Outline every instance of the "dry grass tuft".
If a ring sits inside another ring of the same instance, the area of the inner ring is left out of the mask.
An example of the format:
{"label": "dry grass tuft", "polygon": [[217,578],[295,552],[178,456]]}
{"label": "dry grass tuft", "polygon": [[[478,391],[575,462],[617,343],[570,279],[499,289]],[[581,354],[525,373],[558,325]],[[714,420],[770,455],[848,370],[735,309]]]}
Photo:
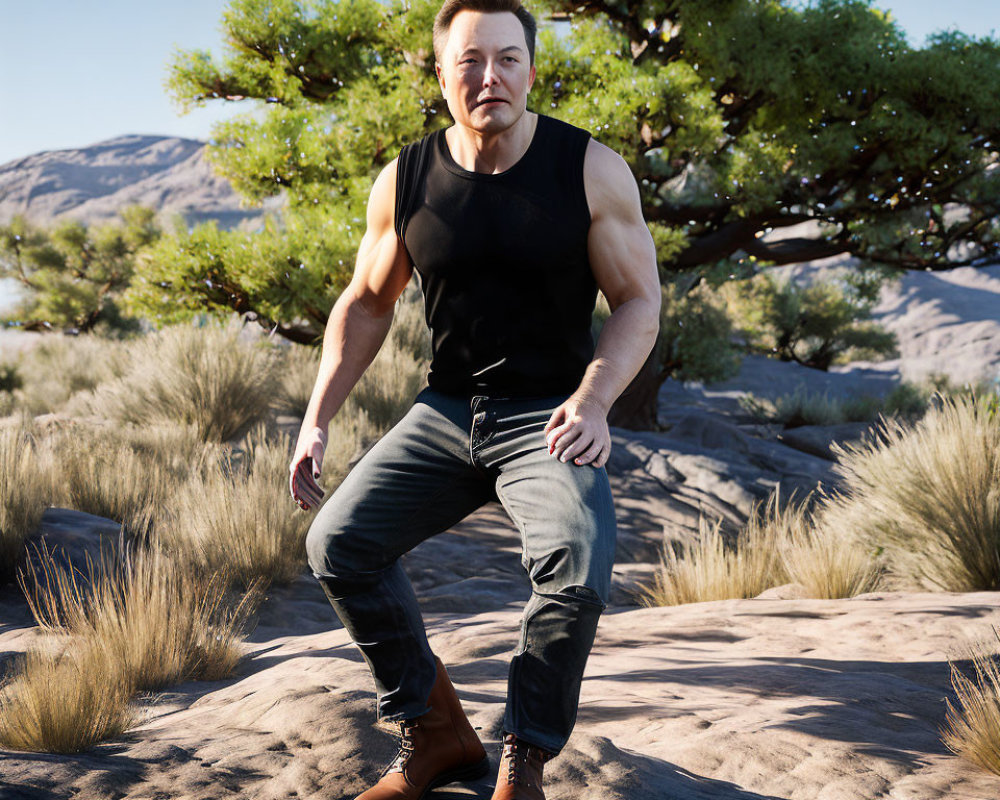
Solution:
{"label": "dry grass tuft", "polygon": [[122,378],[98,387],[94,392],[76,396],[66,410],[71,413],[93,415],[127,424],[144,425],[162,423],[195,425],[203,441],[223,442],[240,436],[256,422],[265,418],[279,386],[279,362],[273,347],[259,341],[249,342],[240,338],[238,321],[224,326],[211,322],[201,327],[182,325],[164,329],[139,341],[133,346],[134,356],[131,369]]}
{"label": "dry grass tuft", "polygon": [[750,393],[740,398],[740,405],[749,413],[761,421],[781,424],[788,428],[806,425],[832,425],[850,422],[873,422],[881,415],[903,417],[909,419],[917,418],[925,413],[932,390],[929,386],[902,382],[883,397],[865,395],[845,397],[833,396],[825,392],[811,392],[801,386],[791,393],[774,399],[760,398]]}
{"label": "dry grass tuft", "polygon": [[28,417],[22,415],[16,424],[0,429],[0,586],[14,578],[16,566],[24,551],[24,540],[37,529],[45,509],[52,502],[53,492],[52,469],[47,455],[37,447],[37,431]]}
{"label": "dry grass tuft", "polygon": [[847,598],[875,590],[881,584],[882,566],[874,551],[857,541],[850,529],[838,524],[838,515],[826,516],[827,507],[821,503],[814,511],[807,511],[808,500],[800,505],[789,504],[779,512],[771,503],[768,509],[769,523],[777,529],[776,539],[785,573],[789,580],[802,586],[810,598],[823,599]]}
{"label": "dry grass tuft", "polygon": [[[405,292],[397,304],[389,334],[374,361],[348,399],[338,417],[353,416],[363,409],[369,416],[369,422],[383,432],[397,422],[408,409],[423,384],[431,354],[429,333],[423,315],[423,301],[418,293]],[[281,355],[281,385],[273,406],[278,410],[299,416],[304,416],[313,391],[321,360],[321,348],[294,345],[277,348]]]}
{"label": "dry grass tuft", "polygon": [[[962,673],[954,663],[950,662],[952,685],[958,696],[960,710],[947,701],[946,725],[942,732],[942,740],[949,750],[991,772],[1000,775],[1000,655],[995,646],[991,648],[981,645],[972,647],[971,659],[975,675],[974,679]],[[993,634],[1000,643],[1000,629],[993,627]]]}
{"label": "dry grass tuft", "polygon": [[45,442],[55,466],[55,480],[59,488],[56,499],[59,504],[125,524],[131,536],[144,539],[150,535],[162,508],[186,480],[203,472],[216,448],[205,444],[194,426],[94,426],[77,423],[54,428]]}
{"label": "dry grass tuft", "polygon": [[70,398],[77,393],[92,390],[102,383],[121,377],[128,371],[131,360],[131,343],[92,335],[72,337],[52,334],[43,341],[19,355],[14,363],[18,377],[23,385],[11,393],[10,400],[15,407],[24,409],[33,416],[61,410]]}
{"label": "dry grass tuft", "polygon": [[834,446],[839,459],[837,470],[844,476],[843,507],[852,506],[858,535],[869,548],[884,548],[891,576],[898,584],[950,591],[994,590],[1000,587],[1000,418],[988,397],[960,396],[940,399],[912,428],[893,420],[884,420],[877,437],[862,445]]}
{"label": "dry grass tuft", "polygon": [[273,406],[279,411],[300,417],[304,417],[316,380],[321,358],[320,348],[295,344],[275,348],[280,355],[280,381],[278,393]]}
{"label": "dry grass tuft", "polygon": [[799,583],[810,597],[825,599],[849,597],[872,590],[878,585],[881,568],[870,553],[848,537],[833,535],[833,530],[822,523],[819,513],[808,509],[809,503],[780,505],[780,493],[775,490],[762,510],[758,503],[733,546],[727,546],[720,532],[721,521],[711,528],[703,518],[700,522],[699,540],[692,546],[682,547],[680,556],[672,549],[666,548],[651,585],[640,590],[639,602],[647,607],[726,599],[751,598],[770,588],[791,582]]}
{"label": "dry grass tuft", "polygon": [[408,351],[400,347],[384,346],[351,392],[338,415],[354,417],[363,411],[380,435],[386,432],[401,419],[411,407],[414,399],[424,384],[426,373],[426,363],[417,359]]}
{"label": "dry grass tuft", "polygon": [[721,519],[712,528],[704,518],[699,519],[699,539],[693,546],[683,546],[680,557],[672,548],[665,548],[658,571],[654,575],[653,584],[640,592],[640,603],[648,607],[737,598],[753,597],[770,587],[784,583],[774,528],[763,523],[756,515],[752,515],[745,531],[740,537],[735,547],[727,547],[720,532]]}
{"label": "dry grass tuft", "polygon": [[134,549],[122,545],[116,553],[104,550],[96,563],[88,561],[86,573],[62,569],[44,546],[37,550],[38,557],[30,559],[28,571],[20,582],[37,624],[45,630],[69,633],[79,641],[98,644],[107,660],[105,673],[122,676],[130,691],[158,689],[185,680],[215,680],[231,675],[241,658],[240,643],[246,624],[262,598],[259,585],[253,585],[237,600],[226,597],[227,578],[219,572],[206,577],[191,565],[157,547]]}
{"label": "dry grass tuft", "polygon": [[58,654],[36,649],[28,651],[19,671],[8,676],[0,690],[0,745],[13,750],[72,754],[84,751],[101,741],[118,736],[137,721],[138,714],[130,702],[131,688],[125,677],[110,664],[100,642],[91,640],[82,645],[69,648]]}
{"label": "dry grass tuft", "polygon": [[288,493],[288,466],[291,455],[291,443],[286,433],[268,441],[262,424],[248,434],[244,451],[238,460],[224,450],[202,479],[189,481],[168,504],[167,520],[162,526],[162,541],[166,547],[206,572],[225,570],[232,580],[245,586],[259,579],[287,584],[301,573],[306,562],[304,543],[311,516],[298,512]]}

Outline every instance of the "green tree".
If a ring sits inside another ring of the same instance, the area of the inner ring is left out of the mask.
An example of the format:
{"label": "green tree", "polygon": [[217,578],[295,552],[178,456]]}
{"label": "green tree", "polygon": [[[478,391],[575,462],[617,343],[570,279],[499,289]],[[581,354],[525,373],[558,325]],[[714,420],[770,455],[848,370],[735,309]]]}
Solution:
{"label": "green tree", "polygon": [[137,320],[124,318],[118,306],[118,297],[131,280],[139,251],[156,241],[160,234],[152,209],[134,205],[120,211],[121,222],[89,227],[78,221],[65,221],[48,230],[34,227],[19,215],[0,228],[0,276],[17,280],[25,290],[24,299],[1,322],[28,330],[65,329],[88,333],[102,321],[110,330],[137,330]]}
{"label": "green tree", "polygon": [[[870,275],[881,276],[906,268],[945,269],[994,257],[998,254],[1000,195],[997,144],[1000,140],[1000,98],[983,88],[1000,84],[1000,42],[941,32],[923,49],[910,48],[893,19],[864,0],[820,0],[802,8],[784,0],[544,0],[531,7],[544,24],[537,54],[538,77],[528,107],[582,126],[622,154],[633,170],[655,240],[663,282],[689,290],[751,275],[768,266],[842,254],[857,256]],[[217,101],[251,101],[255,111],[217,127],[208,157],[249,201],[283,193],[287,209],[260,234],[223,233],[206,228],[168,237],[145,262],[131,296],[139,310],[163,316],[212,307],[253,311],[264,325],[297,342],[318,342],[329,309],[348,279],[364,221],[364,203],[374,177],[405,143],[449,122],[434,76],[430,31],[437,0],[385,5],[373,0],[233,0],[224,15],[226,51],[221,60],[204,51],[178,51],[170,69],[169,88],[183,107]],[[612,415],[613,422],[641,427],[655,424],[655,388],[677,365],[669,347],[658,347]],[[768,234],[802,223],[806,232],[779,238]]]}

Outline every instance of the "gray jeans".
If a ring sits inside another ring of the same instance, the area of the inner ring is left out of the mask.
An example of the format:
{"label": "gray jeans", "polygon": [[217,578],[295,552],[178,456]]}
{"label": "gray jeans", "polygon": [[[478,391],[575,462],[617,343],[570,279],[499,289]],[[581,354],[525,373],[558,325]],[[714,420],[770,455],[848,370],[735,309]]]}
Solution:
{"label": "gray jeans", "polygon": [[397,559],[427,538],[451,527],[487,501],[499,499],[522,535],[522,560],[533,591],[523,614],[520,642],[510,665],[504,729],[554,754],[565,745],[575,722],[582,676],[600,615],[608,600],[616,534],[613,501],[605,468],[561,462],[548,453],[543,430],[553,411],[567,396],[510,399],[448,395],[424,388],[405,417],[366,454],[315,516],[306,541],[309,566],[371,669],[378,694],[378,716],[385,720],[410,719],[428,711],[427,700],[435,678],[435,667],[414,591]]}

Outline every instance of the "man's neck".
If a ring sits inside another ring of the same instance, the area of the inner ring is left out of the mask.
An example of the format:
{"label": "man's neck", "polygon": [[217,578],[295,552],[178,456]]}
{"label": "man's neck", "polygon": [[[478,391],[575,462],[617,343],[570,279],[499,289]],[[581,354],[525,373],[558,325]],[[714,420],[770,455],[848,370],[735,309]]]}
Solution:
{"label": "man's neck", "polygon": [[466,171],[492,174],[504,172],[516,164],[525,153],[530,145],[536,128],[538,116],[534,113],[526,111],[511,127],[494,134],[484,134],[471,128],[456,124],[445,130],[446,141],[453,160]]}

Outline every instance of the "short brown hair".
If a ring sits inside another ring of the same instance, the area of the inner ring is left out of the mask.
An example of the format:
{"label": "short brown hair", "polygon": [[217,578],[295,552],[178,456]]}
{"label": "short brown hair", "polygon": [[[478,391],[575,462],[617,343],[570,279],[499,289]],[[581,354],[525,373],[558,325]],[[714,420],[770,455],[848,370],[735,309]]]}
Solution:
{"label": "short brown hair", "polygon": [[529,64],[533,64],[537,24],[532,14],[521,4],[520,0],[446,0],[435,17],[433,29],[433,46],[436,59],[440,64],[452,21],[460,11],[467,10],[489,13],[509,12],[514,14],[522,24],[529,55]]}

